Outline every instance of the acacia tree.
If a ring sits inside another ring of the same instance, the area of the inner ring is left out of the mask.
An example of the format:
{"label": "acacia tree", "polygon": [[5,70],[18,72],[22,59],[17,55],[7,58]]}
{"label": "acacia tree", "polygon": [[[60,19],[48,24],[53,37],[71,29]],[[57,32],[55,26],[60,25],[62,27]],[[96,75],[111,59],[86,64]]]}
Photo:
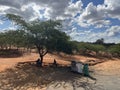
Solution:
{"label": "acacia tree", "polygon": [[104,39],[103,38],[96,40],[96,42],[94,43],[99,44],[104,44]]}
{"label": "acacia tree", "polygon": [[36,21],[28,24],[27,28],[28,30],[28,32],[27,32],[30,38],[31,39],[29,39],[32,44],[33,42],[36,47],[40,56],[41,62],[43,62],[43,57],[47,54],[50,49],[49,47],[48,49],[49,44],[52,44],[53,43],[52,39],[53,41],[54,35],[52,35],[53,32],[57,30],[57,29],[54,28],[58,26],[56,25],[60,25],[58,22],[50,20],[51,21],[39,22],[41,21]]}
{"label": "acacia tree", "polygon": [[61,51],[67,52],[69,51],[64,51],[66,50],[64,49],[69,47],[68,42],[69,38],[65,33],[60,31],[59,28],[60,30],[61,25],[59,21],[47,20],[49,21],[42,21],[42,22],[38,20],[31,22],[27,22],[22,18],[19,16],[8,14],[6,15],[9,20],[10,18],[10,20],[15,22],[17,25],[21,26],[20,28],[24,30],[25,30],[25,31],[27,38],[27,39],[29,42],[30,43],[35,45],[37,49],[42,63],[43,63],[43,58],[48,52],[52,50]]}

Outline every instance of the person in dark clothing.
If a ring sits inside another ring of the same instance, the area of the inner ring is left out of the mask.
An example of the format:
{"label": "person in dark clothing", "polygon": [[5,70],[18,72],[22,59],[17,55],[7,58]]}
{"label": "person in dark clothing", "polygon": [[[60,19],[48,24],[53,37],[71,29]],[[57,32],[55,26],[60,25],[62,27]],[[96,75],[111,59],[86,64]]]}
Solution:
{"label": "person in dark clothing", "polygon": [[57,67],[57,62],[54,58],[53,66]]}
{"label": "person in dark clothing", "polygon": [[36,62],[36,64],[39,68],[41,65],[41,60],[38,58]]}
{"label": "person in dark clothing", "polygon": [[84,64],[83,70],[84,76],[90,76],[89,73],[89,69],[88,64]]}

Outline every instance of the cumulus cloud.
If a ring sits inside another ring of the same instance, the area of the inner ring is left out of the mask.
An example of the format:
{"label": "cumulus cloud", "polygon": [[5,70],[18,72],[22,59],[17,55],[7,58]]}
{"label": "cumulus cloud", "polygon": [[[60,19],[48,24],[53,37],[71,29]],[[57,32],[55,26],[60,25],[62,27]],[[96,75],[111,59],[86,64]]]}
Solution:
{"label": "cumulus cloud", "polygon": [[77,15],[77,14],[82,12],[82,8],[83,4],[82,1],[79,1],[75,3],[70,3],[68,7],[66,8],[65,13],[66,14],[74,16],[73,17]]}
{"label": "cumulus cloud", "polygon": [[[58,16],[63,15],[65,9],[68,5],[70,1],[68,0],[63,0],[65,1],[59,0],[55,1],[57,0],[33,0],[35,1],[31,0],[14,0],[14,2],[13,2],[9,0],[0,0],[0,5],[8,6],[10,8],[5,11],[6,13],[10,13],[17,14],[28,19],[35,17],[39,17],[39,14],[41,13],[37,12],[41,9],[38,7],[44,8],[45,12],[48,12],[43,15],[47,15],[48,18],[56,18],[57,16],[60,17]],[[39,8],[34,8],[35,6],[35,5]],[[25,9],[26,10],[23,10],[23,6]]]}
{"label": "cumulus cloud", "polygon": [[120,36],[120,26],[116,25],[114,26],[106,28],[108,29],[102,32],[94,32],[94,30],[90,30],[88,29],[79,31],[75,28],[73,32],[70,33],[70,34],[72,38],[72,40],[82,41],[89,42],[95,42],[97,39],[104,38],[105,42],[108,43],[115,42],[116,43],[120,43],[120,38],[119,40]]}
{"label": "cumulus cloud", "polygon": [[[79,0],[74,3],[73,3],[68,0],[35,0],[14,0],[14,2],[9,0],[0,0],[0,11],[3,11],[0,13],[11,13],[16,14],[16,13],[21,16],[27,19],[31,19],[31,20],[41,17],[39,18],[45,17],[43,18],[54,19],[66,19],[72,18],[79,13],[80,13],[80,15],[77,19],[77,23],[78,22],[80,26],[86,27],[92,25],[96,25],[96,27],[100,27],[105,26],[110,24],[110,21],[105,19],[107,15],[108,16],[113,18],[117,18],[120,19],[120,4],[119,6],[120,0],[105,0],[103,5],[98,5],[96,6],[92,4],[94,3],[89,3],[85,9],[82,8],[83,4],[81,0]],[[41,15],[39,11],[41,10],[44,10],[44,13]],[[8,8],[3,8],[6,7]]]}
{"label": "cumulus cloud", "polygon": [[104,0],[104,3],[106,7],[105,6],[106,13],[107,13],[109,17],[114,18],[116,18],[120,20],[120,0]]}
{"label": "cumulus cloud", "polygon": [[38,10],[40,10],[39,6],[38,8],[37,5],[35,3],[31,3],[25,2],[27,0],[14,0],[14,2],[7,0],[0,0],[0,7],[1,5],[0,10],[1,11],[3,12],[0,12],[0,14],[3,14],[10,13],[18,15],[22,17],[26,20],[30,20],[35,18],[35,19],[39,17],[40,16],[38,12]]}
{"label": "cumulus cloud", "polygon": [[78,24],[83,27],[87,27],[91,25],[93,25],[94,27],[94,25],[99,28],[104,27],[102,26],[106,26],[110,24],[110,21],[109,20],[105,20],[106,16],[105,12],[103,8],[105,6],[97,5],[99,6],[94,6],[92,2],[88,4],[86,8],[85,8],[83,12],[77,19]]}
{"label": "cumulus cloud", "polygon": [[72,40],[82,41],[87,42],[95,42],[98,38],[97,36],[96,38],[96,33],[88,32],[90,33],[83,32],[79,32],[79,34],[78,32],[76,36],[76,33],[72,34],[71,38],[72,36]]}
{"label": "cumulus cloud", "polygon": [[8,8],[10,7],[6,6],[1,5],[0,8],[0,15],[5,14],[5,10],[10,9]]}
{"label": "cumulus cloud", "polygon": [[[29,19],[34,17],[38,18],[36,17],[42,17],[49,19],[62,19],[71,18],[75,16],[76,14],[81,12],[83,4],[82,5],[82,1],[77,1],[76,3],[72,3],[72,2],[68,0],[63,0],[65,1],[61,0],[33,0],[35,1],[31,0],[14,0],[14,2],[13,2],[9,0],[0,0],[0,5],[10,7],[6,10],[3,11],[6,13],[8,13],[17,14],[27,19]],[[42,16],[40,15],[41,13],[38,12],[41,10],[44,10],[44,12],[43,14],[42,12]],[[38,8],[35,8],[36,7]]]}
{"label": "cumulus cloud", "polygon": [[106,30],[106,34],[109,36],[115,36],[120,35],[120,26],[116,26],[118,25],[114,26],[113,26],[109,28]]}
{"label": "cumulus cloud", "polygon": [[47,16],[47,18],[56,19],[54,18],[59,19],[60,17],[60,19],[64,18],[62,16],[64,15],[65,9],[69,4],[70,1],[68,0],[63,0],[65,1],[59,0],[48,0],[46,1],[45,2],[45,12],[44,16]]}
{"label": "cumulus cloud", "polygon": [[[110,19],[108,18],[115,18],[119,20],[120,20],[120,0],[104,0],[104,2],[103,4],[95,5],[92,3],[90,3],[84,8],[81,0],[75,0],[77,1],[73,3],[73,0],[13,0],[15,1],[7,0],[0,0],[0,15],[8,13],[16,14],[21,16],[26,20],[34,20],[38,18],[43,19],[60,19],[64,21],[63,24],[64,25],[63,28],[66,33],[76,40],[81,41],[81,40],[88,41],[94,41],[99,38],[104,37],[106,38],[113,37],[115,42],[116,40],[115,36],[120,34],[120,27],[116,25],[117,26],[112,26],[112,23]],[[92,32],[89,29],[92,25],[93,29],[104,28],[102,27],[107,28],[105,31],[96,33],[97,32]],[[86,27],[84,28],[89,30],[88,31],[86,30],[81,30],[80,32],[78,27]],[[3,24],[2,20],[1,22],[0,20],[0,24]],[[76,25],[77,27],[76,29]],[[108,38],[107,40],[109,40]]]}
{"label": "cumulus cloud", "polygon": [[[36,12],[34,9],[34,3],[32,8],[30,4],[30,7],[28,4],[25,8],[24,6],[22,7],[20,8],[22,9],[10,8],[4,11],[7,13],[10,13],[18,15],[22,17],[26,20],[30,20],[35,19],[39,17],[39,14],[36,9]],[[24,7],[24,8],[23,9],[23,7]]]}
{"label": "cumulus cloud", "polygon": [[115,18],[120,20],[120,7],[119,3],[120,5],[120,0],[104,0],[104,4],[100,5],[102,4],[100,4],[96,6],[95,4],[94,6],[92,2],[87,5],[87,8],[86,6],[82,13],[76,20],[80,26],[84,27],[88,27],[92,25],[96,27],[95,28],[107,27],[108,26],[111,24],[111,21],[106,18]]}
{"label": "cumulus cloud", "polygon": [[75,3],[71,3],[69,0],[65,0],[64,2],[60,0],[59,1],[58,3],[58,0],[55,4],[55,5],[51,3],[50,6],[45,9],[45,13],[44,16],[48,17],[46,18],[59,19],[63,20],[66,19],[71,19],[72,18],[82,11],[82,5],[83,7],[82,1],[79,1]]}

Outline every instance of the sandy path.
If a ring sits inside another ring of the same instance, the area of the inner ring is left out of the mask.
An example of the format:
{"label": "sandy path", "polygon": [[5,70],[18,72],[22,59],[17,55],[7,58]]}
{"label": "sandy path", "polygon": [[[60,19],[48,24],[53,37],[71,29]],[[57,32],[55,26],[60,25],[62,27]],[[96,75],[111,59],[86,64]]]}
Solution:
{"label": "sandy path", "polygon": [[97,65],[96,65],[93,67],[96,72],[102,75],[120,75],[120,60],[118,59],[114,59],[116,60],[110,60],[103,63],[101,63]]}
{"label": "sandy path", "polygon": [[[94,66],[90,67],[93,71],[94,69],[94,74],[93,72],[92,76],[97,79],[96,83],[93,87],[92,90],[120,90],[120,60],[118,59],[114,59],[116,60],[109,60],[105,62],[98,64]],[[74,88],[69,84],[65,85],[68,87],[66,88],[62,87],[58,88],[57,89],[57,90],[84,90],[86,90],[80,87],[74,87]],[[56,90],[56,89],[56,88],[53,88],[54,85],[50,85],[52,86],[49,86],[47,90]]]}
{"label": "sandy path", "polygon": [[120,60],[118,59],[114,60],[110,60],[106,62],[96,65],[93,67],[95,72],[94,78],[95,76],[97,79],[97,84],[96,82],[97,86],[98,86],[102,89],[100,90],[120,90]]}

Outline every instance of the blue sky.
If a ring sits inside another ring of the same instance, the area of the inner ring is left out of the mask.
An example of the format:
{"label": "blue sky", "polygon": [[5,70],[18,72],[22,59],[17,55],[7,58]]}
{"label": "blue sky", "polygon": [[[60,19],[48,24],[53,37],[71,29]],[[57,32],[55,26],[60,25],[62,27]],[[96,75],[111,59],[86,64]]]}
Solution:
{"label": "blue sky", "polygon": [[[71,38],[73,40],[88,42],[94,42],[98,39],[100,38],[104,38],[105,42],[113,43],[120,43],[120,0],[12,0],[14,1],[8,0],[0,0],[0,18],[5,15],[5,14],[10,13],[18,15],[22,17],[27,21],[31,21],[40,18],[38,19],[44,20],[53,19],[57,20],[58,19],[63,20],[63,31],[67,33]],[[15,29],[16,29],[16,27],[13,22],[8,21],[4,21],[0,19],[0,31]]]}

